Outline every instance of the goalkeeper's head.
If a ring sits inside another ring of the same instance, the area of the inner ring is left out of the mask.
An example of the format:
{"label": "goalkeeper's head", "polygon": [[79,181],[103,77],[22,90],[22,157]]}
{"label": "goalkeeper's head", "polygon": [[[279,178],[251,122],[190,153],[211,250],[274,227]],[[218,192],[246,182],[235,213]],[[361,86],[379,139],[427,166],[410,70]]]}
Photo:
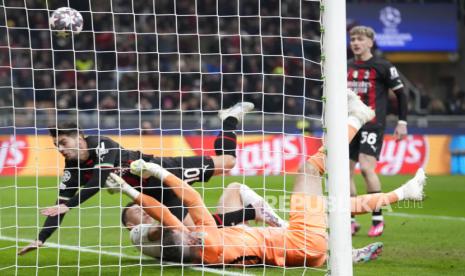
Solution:
{"label": "goalkeeper's head", "polygon": [[121,215],[121,221],[124,226],[129,230],[130,230],[140,224],[152,224],[156,221],[145,212],[142,207],[134,202],[129,202],[123,209]]}
{"label": "goalkeeper's head", "polygon": [[48,128],[51,136],[55,145],[60,153],[64,156],[66,160],[79,160],[77,159],[85,160],[88,158],[87,147],[87,143],[83,134],[80,130],[75,123],[66,122],[60,123],[53,127]]}

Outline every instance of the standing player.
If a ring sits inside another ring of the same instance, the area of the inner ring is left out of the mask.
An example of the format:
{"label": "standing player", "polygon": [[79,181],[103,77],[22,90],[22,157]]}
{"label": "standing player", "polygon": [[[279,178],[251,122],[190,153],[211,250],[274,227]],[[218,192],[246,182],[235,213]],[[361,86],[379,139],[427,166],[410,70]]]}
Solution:
{"label": "standing player", "polygon": [[[222,120],[222,128],[214,143],[217,156],[169,157],[155,157],[136,151],[127,150],[123,148],[116,142],[106,136],[84,136],[74,123],[65,123],[50,129],[50,133],[58,150],[65,159],[65,167],[59,189],[59,194],[56,206],[44,209],[40,212],[47,217],[37,239],[22,249],[18,254],[22,255],[43,245],[46,240],[50,237],[61,223],[64,216],[69,210],[78,206],[96,194],[104,184],[110,173],[116,170],[120,170],[126,182],[147,194],[163,202],[178,219],[182,220],[187,213],[184,209],[181,202],[171,190],[162,188],[161,182],[155,178],[142,179],[128,171],[129,165],[133,160],[142,159],[161,165],[175,175],[188,183],[201,182],[206,182],[214,175],[220,175],[233,168],[235,164],[236,152],[236,135],[234,131],[239,121],[245,112],[251,111],[254,107],[253,103],[242,102],[228,109],[220,111],[219,115]],[[242,211],[229,214],[227,219],[239,222],[243,221],[246,212]]]}
{"label": "standing player", "polygon": [[[381,192],[381,183],[375,171],[383,143],[383,139],[386,120],[386,113],[388,101],[388,93],[390,89],[396,94],[398,105],[398,122],[394,134],[397,140],[403,139],[407,134],[407,98],[404,92],[402,83],[395,67],[389,62],[381,58],[373,56],[371,50],[373,46],[375,33],[372,28],[364,26],[356,26],[350,30],[350,47],[355,57],[348,61],[348,87],[360,96],[364,103],[372,108],[376,112],[376,117],[365,125],[361,129],[351,143],[350,147],[351,197],[357,194],[354,178],[354,171],[356,163],[359,162],[361,171],[366,183],[367,193],[377,193]],[[381,209],[372,211],[372,225],[367,234],[371,237],[375,237],[382,234],[385,226]],[[353,235],[361,228],[352,215],[352,233]]]}

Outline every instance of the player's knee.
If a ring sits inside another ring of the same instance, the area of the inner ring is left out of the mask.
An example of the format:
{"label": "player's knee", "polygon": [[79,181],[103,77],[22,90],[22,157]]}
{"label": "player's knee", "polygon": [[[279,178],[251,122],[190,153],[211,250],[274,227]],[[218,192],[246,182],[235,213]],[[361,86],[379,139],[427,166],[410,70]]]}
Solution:
{"label": "player's knee", "polygon": [[228,183],[227,189],[231,189],[238,190],[240,189],[242,184],[238,182],[233,182],[229,184]]}
{"label": "player's knee", "polygon": [[367,176],[371,174],[375,173],[374,167],[369,164],[361,164],[360,167],[361,174],[364,176]]}

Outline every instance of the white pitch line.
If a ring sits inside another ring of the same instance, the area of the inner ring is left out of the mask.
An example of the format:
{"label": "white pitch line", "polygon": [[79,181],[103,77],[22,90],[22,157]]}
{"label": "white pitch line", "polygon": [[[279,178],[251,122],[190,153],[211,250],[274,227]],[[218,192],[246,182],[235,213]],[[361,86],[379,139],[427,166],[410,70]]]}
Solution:
{"label": "white pitch line", "polygon": [[[143,260],[149,260],[151,259],[145,256],[141,256],[141,257],[133,255],[129,255],[122,253],[108,251],[91,249],[82,247],[67,245],[62,245],[54,243],[48,242],[43,246],[51,248],[64,249],[72,251],[77,251],[89,253],[100,254],[116,257],[123,258],[138,260],[142,259]],[[0,240],[10,241],[15,242],[17,241],[20,242],[30,243],[34,240],[10,237],[4,236],[0,236]]]}
{"label": "white pitch line", "polygon": [[[55,244],[57,243],[46,242],[43,247],[45,247],[69,250],[96,254],[100,254],[110,256],[121,258],[126,258],[134,260],[154,260],[146,256],[138,256],[121,253],[102,250],[97,250],[80,247],[76,246]],[[184,266],[191,270],[200,271],[216,274],[222,275],[237,276],[251,276],[254,274],[248,274],[236,272],[233,272],[222,270],[205,267],[192,267],[176,263],[167,263],[167,264]],[[22,242],[29,243],[34,240],[2,236],[0,234],[0,240],[10,241],[15,242]]]}
{"label": "white pitch line", "polygon": [[464,221],[465,223],[465,217],[442,216],[432,215],[413,214],[405,213],[387,212],[386,215],[391,216],[400,217],[415,218],[419,218],[441,220],[460,221]]}

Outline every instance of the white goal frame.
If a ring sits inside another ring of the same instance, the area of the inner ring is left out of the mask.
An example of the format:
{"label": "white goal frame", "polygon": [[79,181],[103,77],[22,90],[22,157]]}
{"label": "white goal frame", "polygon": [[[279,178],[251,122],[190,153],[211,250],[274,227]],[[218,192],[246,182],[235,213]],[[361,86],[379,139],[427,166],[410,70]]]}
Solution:
{"label": "white goal frame", "polygon": [[349,160],[349,148],[346,142],[348,138],[347,123],[347,102],[346,98],[347,80],[346,25],[346,5],[345,0],[322,0],[323,9],[322,34],[322,58],[324,82],[325,110],[324,118],[325,130],[325,146],[327,150],[326,162],[329,218],[328,224],[329,230],[329,260],[328,267],[330,275],[352,275],[352,240],[350,230],[350,211]]}

